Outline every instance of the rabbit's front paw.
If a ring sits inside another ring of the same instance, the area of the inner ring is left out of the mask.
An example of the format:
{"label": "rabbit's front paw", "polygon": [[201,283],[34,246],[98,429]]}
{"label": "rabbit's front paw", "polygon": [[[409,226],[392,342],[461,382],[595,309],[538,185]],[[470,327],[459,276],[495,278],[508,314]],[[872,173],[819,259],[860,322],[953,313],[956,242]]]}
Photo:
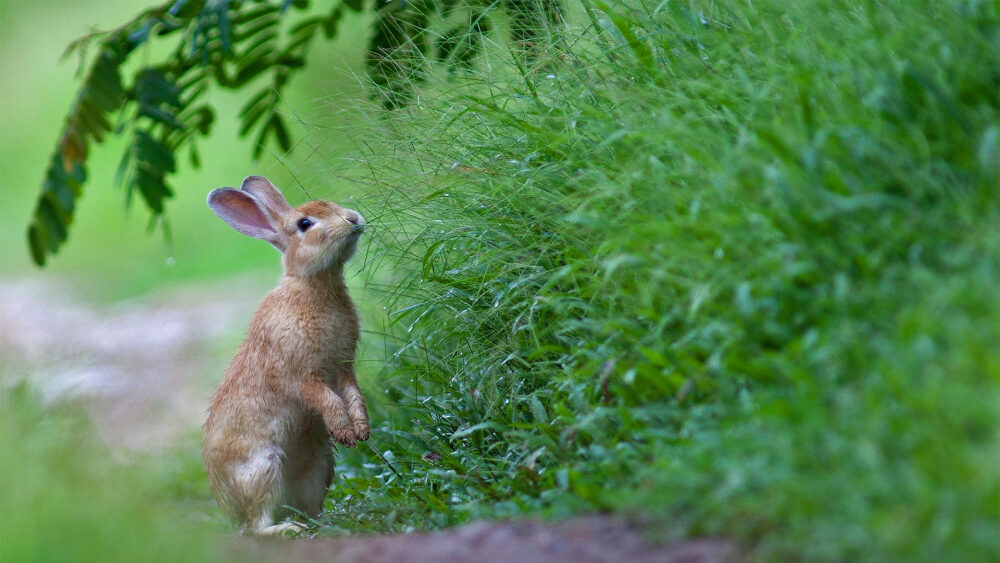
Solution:
{"label": "rabbit's front paw", "polygon": [[354,432],[358,441],[366,441],[369,437],[370,431],[370,427],[368,422],[363,420],[355,420],[353,424],[354,426]]}
{"label": "rabbit's front paw", "polygon": [[330,432],[333,438],[336,442],[348,447],[355,447],[357,439],[354,430],[346,426]]}

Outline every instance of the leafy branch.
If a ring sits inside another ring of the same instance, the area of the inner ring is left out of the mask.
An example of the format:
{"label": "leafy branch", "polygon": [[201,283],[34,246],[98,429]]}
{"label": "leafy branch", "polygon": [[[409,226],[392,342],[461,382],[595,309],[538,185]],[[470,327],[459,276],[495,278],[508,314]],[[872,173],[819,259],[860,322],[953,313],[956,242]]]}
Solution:
{"label": "leafy branch", "polygon": [[[31,257],[40,266],[66,242],[87,177],[87,160],[92,142],[100,144],[111,134],[129,138],[116,175],[116,183],[125,190],[127,206],[137,195],[151,213],[150,230],[163,221],[166,200],[174,195],[167,178],[178,170],[178,155],[187,149],[192,167],[200,167],[197,139],[208,135],[215,121],[215,110],[204,98],[212,87],[234,90],[256,88],[239,111],[240,137],[255,136],[253,157],[258,159],[266,143],[275,143],[284,153],[292,149],[292,140],[284,118],[277,110],[290,78],[303,69],[314,37],[335,38],[344,14],[364,10],[364,0],[330,0],[322,7],[311,7],[309,0],[172,0],[144,11],[115,30],[90,34],[71,43],[65,54],[77,53],[85,61],[89,50],[95,49],[46,171],[27,234]],[[377,0],[371,4],[375,12],[374,32],[369,43],[367,65],[377,92],[388,108],[405,103],[409,89],[423,78],[419,70],[431,60],[466,69],[483,49],[484,37],[492,30],[488,11],[499,4],[468,0]],[[523,44],[530,35],[530,22],[559,12],[554,0],[506,0],[498,6],[507,14],[512,38]],[[157,42],[173,47],[161,63],[132,66],[130,58],[139,47]]]}

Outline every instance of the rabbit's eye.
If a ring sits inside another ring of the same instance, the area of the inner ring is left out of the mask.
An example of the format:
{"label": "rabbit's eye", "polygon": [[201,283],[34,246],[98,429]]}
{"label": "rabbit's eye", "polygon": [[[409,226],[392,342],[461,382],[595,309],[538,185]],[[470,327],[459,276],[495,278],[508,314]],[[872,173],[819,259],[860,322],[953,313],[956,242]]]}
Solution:
{"label": "rabbit's eye", "polygon": [[303,218],[298,221],[297,226],[300,232],[304,232],[310,228],[314,223],[309,218]]}

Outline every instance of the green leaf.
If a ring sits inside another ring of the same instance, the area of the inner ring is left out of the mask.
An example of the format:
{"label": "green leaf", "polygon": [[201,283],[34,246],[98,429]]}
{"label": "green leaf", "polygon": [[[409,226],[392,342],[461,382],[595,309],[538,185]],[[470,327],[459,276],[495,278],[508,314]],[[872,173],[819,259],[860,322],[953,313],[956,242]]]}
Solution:
{"label": "green leaf", "polygon": [[170,15],[182,20],[186,20],[191,18],[198,14],[202,9],[204,5],[204,0],[177,0],[171,7],[168,12]]}
{"label": "green leaf", "polygon": [[136,130],[135,135],[136,157],[137,161],[146,164],[162,174],[167,173],[171,173],[175,171],[175,159],[170,149],[161,142],[153,138],[148,132],[140,130]]}
{"label": "green leaf", "polygon": [[99,142],[103,142],[104,134],[112,130],[112,126],[101,110],[84,98],[78,105],[75,112],[71,117],[71,122],[76,124]]}
{"label": "green leaf", "polygon": [[231,52],[231,36],[230,23],[228,15],[229,9],[228,2],[219,2],[215,4],[216,26],[219,32],[219,37],[225,52]]}
{"label": "green leaf", "polygon": [[292,147],[291,140],[283,121],[280,117],[276,112],[271,119],[271,125],[274,131],[278,144],[285,153],[289,152]]}
{"label": "green leaf", "polygon": [[92,100],[99,110],[106,112],[111,112],[116,110],[121,105],[124,100],[125,93],[122,89],[119,83],[107,82],[103,80],[99,80],[87,86],[84,91],[84,95]]}
{"label": "green leaf", "polygon": [[548,424],[548,416],[543,405],[536,395],[532,395],[529,399],[529,407],[536,424]]}
{"label": "green leaf", "polygon": [[153,21],[148,21],[138,29],[128,35],[128,42],[133,45],[141,45],[147,41],[151,29],[154,23]]}
{"label": "green leaf", "polygon": [[250,61],[240,68],[234,80],[234,87],[239,87],[245,84],[262,73],[270,69],[273,65],[272,61],[265,57]]}
{"label": "green leaf", "polygon": [[[278,68],[276,74],[280,75],[283,71],[287,75],[287,69],[292,68],[299,68],[304,66],[305,62],[304,58],[300,56],[287,52],[282,52],[274,62],[276,67],[285,67],[283,68]],[[280,80],[276,77],[276,85]]]}
{"label": "green leaf", "polygon": [[151,211],[156,214],[162,214],[164,207],[163,200],[172,196],[172,192],[166,185],[163,180],[163,176],[159,174],[155,171],[141,165],[136,167],[134,179],[134,183]]}
{"label": "green leaf", "polygon": [[124,151],[115,175],[115,179],[114,182],[116,186],[123,186],[127,174],[133,159],[134,146],[130,146]]}
{"label": "green leaf", "polygon": [[334,38],[336,35],[338,22],[342,18],[343,13],[342,5],[338,5],[323,22],[323,33],[325,38],[330,39]]}
{"label": "green leaf", "polygon": [[60,181],[58,180],[54,181],[50,176],[46,181],[43,187],[43,197],[51,197],[53,202],[57,205],[62,214],[71,217],[74,211],[77,194],[73,187],[78,184],[73,180],[68,178],[64,178]]}
{"label": "green leaf", "polygon": [[[252,151],[253,160],[258,160],[263,151],[267,135],[270,130],[270,120],[260,129]],[[245,128],[246,124],[244,124]]]}
{"label": "green leaf", "polygon": [[245,118],[259,105],[269,105],[269,103],[265,103],[265,99],[273,92],[271,88],[265,88],[253,96],[243,107],[238,115],[241,118]]}
{"label": "green leaf", "polygon": [[[249,104],[244,109],[245,115],[241,113],[243,121],[239,131],[239,136],[245,136],[253,127],[256,122],[267,112],[272,109],[272,102],[264,102],[261,95],[261,101],[251,106]],[[268,89],[260,93],[264,95],[271,94],[271,90]]]}
{"label": "green leaf", "polygon": [[193,168],[197,169],[201,169],[201,162],[199,152],[198,152],[196,143],[193,140],[190,144],[189,149],[190,161]]}
{"label": "green leaf", "polygon": [[234,17],[230,18],[231,24],[235,26],[244,24],[251,21],[259,19],[265,16],[273,15],[277,17],[280,7],[270,4],[264,4],[255,8],[240,12]]}
{"label": "green leaf", "polygon": [[139,115],[147,117],[154,121],[172,129],[179,130],[183,129],[184,125],[180,122],[174,114],[158,106],[143,102],[139,102]]}
{"label": "green leaf", "polygon": [[145,68],[140,72],[135,85],[135,96],[139,101],[154,104],[165,104],[175,109],[180,109],[184,106],[180,99],[181,89],[160,72],[150,68]]}
{"label": "green leaf", "polygon": [[277,34],[274,30],[262,34],[251,43],[244,48],[243,53],[239,56],[240,64],[244,64],[248,60],[254,60],[267,57],[276,49],[276,44]]}
{"label": "green leaf", "polygon": [[508,427],[499,423],[490,421],[486,421],[475,424],[469,427],[458,430],[451,434],[450,439],[456,439],[471,435],[478,431],[487,430],[506,431]]}
{"label": "green leaf", "polygon": [[210,131],[215,119],[215,114],[209,105],[204,105],[197,109],[191,117],[194,121],[193,126],[197,131],[203,135],[207,135]]}
{"label": "green leaf", "polygon": [[46,233],[48,242],[47,249],[50,253],[55,253],[58,249],[61,243],[66,240],[68,234],[64,220],[55,206],[52,202],[51,192],[47,192],[39,201],[35,216],[40,219]]}
{"label": "green leaf", "polygon": [[642,66],[648,71],[652,73],[655,69],[655,59],[651,50],[644,41],[639,39],[633,29],[636,23],[617,13],[609,6],[600,0],[594,0],[594,4],[600,8],[608,17],[625,40]]}
{"label": "green leaf", "polygon": [[286,52],[292,52],[298,49],[301,49],[307,46],[309,41],[313,38],[315,27],[305,32],[292,36],[286,44],[285,49]]}
{"label": "green leaf", "polygon": [[290,6],[293,6],[297,9],[306,9],[309,3],[308,0],[283,0],[281,10],[284,11]]}
{"label": "green leaf", "polygon": [[29,227],[28,232],[28,241],[30,253],[33,261],[37,266],[44,266],[47,254],[45,250],[46,245],[44,240],[44,236],[36,223],[32,223]]}
{"label": "green leaf", "polygon": [[85,160],[88,153],[87,143],[82,132],[78,127],[72,126],[67,126],[60,141],[59,152],[65,162],[77,162]]}
{"label": "green leaf", "polygon": [[324,18],[320,16],[315,16],[313,17],[305,18],[292,27],[289,31],[289,36],[293,39],[303,34],[307,34],[309,35],[313,34],[318,26],[322,25]]}
{"label": "green leaf", "polygon": [[280,20],[277,14],[263,17],[259,20],[240,29],[233,34],[233,43],[238,44],[262,32],[270,29],[276,27]]}
{"label": "green leaf", "polygon": [[125,93],[122,87],[119,71],[119,60],[113,51],[105,49],[100,54],[92,67],[89,77],[83,87],[83,92],[93,97],[99,108],[104,111],[109,112],[116,110],[124,100]]}

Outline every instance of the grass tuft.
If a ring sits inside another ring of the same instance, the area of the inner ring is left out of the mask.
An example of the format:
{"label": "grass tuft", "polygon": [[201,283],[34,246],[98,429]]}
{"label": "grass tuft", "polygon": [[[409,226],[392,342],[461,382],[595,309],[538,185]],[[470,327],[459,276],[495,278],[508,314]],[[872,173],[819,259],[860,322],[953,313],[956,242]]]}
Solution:
{"label": "grass tuft", "polygon": [[652,524],[664,538],[714,534],[738,538],[758,558],[818,560],[977,560],[999,552],[1000,488],[996,473],[1000,322],[1000,148],[1000,7],[990,2],[889,3],[855,0],[847,2],[690,2],[590,4],[566,12],[567,25],[548,30],[553,43],[530,57],[494,46],[479,69],[445,85],[433,80],[412,86],[413,102],[373,128],[371,149],[363,159],[377,188],[366,204],[376,238],[367,258],[378,267],[371,286],[384,289],[390,361],[374,383],[382,396],[371,401],[380,421],[369,447],[348,453],[318,529],[323,534],[439,528],[475,518],[622,510]]}

